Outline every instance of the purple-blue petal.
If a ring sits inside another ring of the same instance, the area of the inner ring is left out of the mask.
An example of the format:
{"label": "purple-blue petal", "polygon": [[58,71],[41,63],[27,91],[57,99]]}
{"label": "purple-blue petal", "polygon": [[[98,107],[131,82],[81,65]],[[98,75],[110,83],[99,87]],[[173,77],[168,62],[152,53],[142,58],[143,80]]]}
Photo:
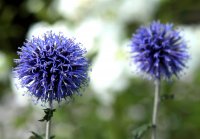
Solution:
{"label": "purple-blue petal", "polygon": [[188,48],[179,31],[175,29],[174,28],[173,24],[163,24],[158,21],[154,21],[148,26],[143,26],[136,30],[136,32],[133,36],[131,40],[131,52],[132,56],[131,57],[136,64],[140,66],[137,67],[143,72],[146,73],[155,79],[169,79],[174,75],[178,77],[181,71],[186,67],[186,63],[189,59]]}
{"label": "purple-blue petal", "polygon": [[34,37],[30,40],[27,40],[21,48],[19,48],[19,52],[17,54],[19,55],[19,59],[16,59],[15,62],[17,65],[14,71],[17,75],[20,80],[22,86],[27,88],[31,95],[35,97],[39,100],[43,102],[51,102],[56,101],[59,103],[64,99],[71,96],[76,93],[79,94],[80,89],[88,84],[89,78],[88,72],[90,67],[88,60],[85,56],[86,50],[82,48],[80,43],[77,43],[72,39],[65,37],[61,34],[57,35],[51,32],[46,32],[43,37],[39,38]]}

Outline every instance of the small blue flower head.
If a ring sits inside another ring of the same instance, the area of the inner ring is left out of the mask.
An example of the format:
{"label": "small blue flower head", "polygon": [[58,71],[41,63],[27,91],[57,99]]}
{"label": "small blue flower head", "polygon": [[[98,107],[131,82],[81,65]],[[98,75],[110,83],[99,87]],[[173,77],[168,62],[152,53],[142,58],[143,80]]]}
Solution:
{"label": "small blue flower head", "polygon": [[59,103],[64,99],[70,97],[74,94],[80,94],[80,89],[88,84],[89,79],[88,75],[89,65],[88,61],[85,56],[86,50],[82,48],[80,43],[76,43],[74,39],[64,37],[61,33],[57,35],[51,32],[47,32],[41,37],[34,37],[33,36],[31,40],[27,40],[21,48],[18,54],[20,58],[15,60],[15,62],[17,65],[13,72],[17,74],[16,75],[20,80],[21,85],[27,89],[30,94],[36,98],[36,101],[40,101],[44,103],[49,102],[57,101]]}
{"label": "small blue flower head", "polygon": [[147,74],[148,75],[154,79],[170,79],[174,74],[177,78],[181,72],[186,66],[185,62],[186,63],[189,58],[188,52],[187,51],[187,47],[185,42],[182,38],[179,31],[175,29],[174,28],[173,24],[163,24],[158,21],[157,22],[153,21],[149,26],[145,27],[143,26],[139,28],[133,36],[131,42],[131,51],[133,60],[137,65],[140,71]]}

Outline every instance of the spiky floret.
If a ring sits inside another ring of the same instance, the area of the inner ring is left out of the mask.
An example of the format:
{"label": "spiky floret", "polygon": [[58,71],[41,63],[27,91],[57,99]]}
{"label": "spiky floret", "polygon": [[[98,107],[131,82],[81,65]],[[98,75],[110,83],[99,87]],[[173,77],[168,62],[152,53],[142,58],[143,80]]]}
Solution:
{"label": "spiky floret", "polygon": [[137,64],[139,70],[149,75],[154,79],[169,79],[174,75],[178,77],[181,71],[186,67],[186,63],[189,58],[188,51],[186,43],[183,39],[179,31],[175,29],[174,28],[173,24],[163,24],[158,21],[154,21],[148,26],[143,26],[136,30],[136,32],[133,36],[131,42],[131,49],[132,57],[133,61]]}
{"label": "spiky floret", "polygon": [[70,97],[75,93],[80,95],[80,89],[88,84],[89,78],[88,74],[89,66],[88,60],[85,56],[86,50],[82,48],[80,43],[76,43],[74,39],[69,38],[65,37],[61,34],[55,34],[50,31],[45,33],[42,37],[32,37],[32,39],[25,42],[18,52],[19,58],[15,60],[17,66],[14,68],[14,72],[19,79],[22,86],[28,89],[28,92],[38,100],[44,102],[51,102],[56,101],[59,103],[63,99],[67,99],[65,98]]}

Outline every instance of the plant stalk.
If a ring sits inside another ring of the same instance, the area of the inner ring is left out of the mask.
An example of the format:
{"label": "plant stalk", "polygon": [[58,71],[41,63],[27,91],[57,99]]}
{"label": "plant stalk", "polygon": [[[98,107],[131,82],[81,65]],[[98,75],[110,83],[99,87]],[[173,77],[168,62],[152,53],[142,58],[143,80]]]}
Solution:
{"label": "plant stalk", "polygon": [[152,138],[150,139],[157,139],[157,118],[158,112],[160,101],[160,81],[158,78],[155,82],[155,88],[154,103],[153,109],[152,122]]}
{"label": "plant stalk", "polygon": [[[45,139],[50,139],[51,135],[51,119],[50,117],[49,121],[46,122],[46,134]],[[49,101],[49,107],[52,111],[53,108],[52,103],[53,102]]]}

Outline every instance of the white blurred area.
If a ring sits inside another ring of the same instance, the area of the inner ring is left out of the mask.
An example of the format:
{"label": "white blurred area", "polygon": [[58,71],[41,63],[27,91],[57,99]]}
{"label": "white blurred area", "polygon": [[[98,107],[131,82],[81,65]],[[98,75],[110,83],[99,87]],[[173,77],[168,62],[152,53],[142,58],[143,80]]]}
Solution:
{"label": "white blurred area", "polygon": [[187,81],[191,81],[192,80],[194,71],[197,69],[200,63],[199,61],[200,51],[200,38],[199,40],[200,34],[200,25],[196,26],[183,26],[181,27],[183,32],[183,36],[187,42],[189,49],[190,59],[187,66],[188,66],[188,67],[185,72],[185,76],[182,79],[187,82]]}
{"label": "white blurred area", "polygon": [[[145,23],[151,21],[151,17],[159,3],[160,0],[123,0],[119,1],[113,0],[57,0],[52,7],[56,7],[57,11],[67,20],[58,21],[52,25],[45,22],[39,22],[32,25],[27,35],[28,40],[32,36],[39,36],[45,32],[51,30],[58,33],[60,32],[69,37],[74,37],[77,41],[82,43],[87,50],[89,55],[98,52],[92,64],[92,68],[90,86],[94,91],[103,104],[111,104],[114,98],[115,93],[124,90],[128,84],[128,79],[137,76],[134,69],[135,69],[134,65],[130,66],[130,55],[128,51],[129,38],[122,39],[125,35],[123,23],[127,21],[137,21]],[[198,39],[200,35],[200,26],[181,26],[184,32],[184,36],[188,42],[189,50],[192,56],[185,76],[192,78],[192,74],[197,65],[200,53],[199,44],[200,46],[200,39]],[[15,88],[16,80],[12,80],[13,84],[13,91],[15,92],[17,101],[19,105],[24,106],[29,103],[24,96],[22,96],[23,89]],[[2,61],[0,58],[0,69],[3,68]],[[37,8],[32,7],[32,11],[37,11]],[[71,24],[66,21],[76,22],[76,24]],[[1,57],[4,54],[0,54]]]}

